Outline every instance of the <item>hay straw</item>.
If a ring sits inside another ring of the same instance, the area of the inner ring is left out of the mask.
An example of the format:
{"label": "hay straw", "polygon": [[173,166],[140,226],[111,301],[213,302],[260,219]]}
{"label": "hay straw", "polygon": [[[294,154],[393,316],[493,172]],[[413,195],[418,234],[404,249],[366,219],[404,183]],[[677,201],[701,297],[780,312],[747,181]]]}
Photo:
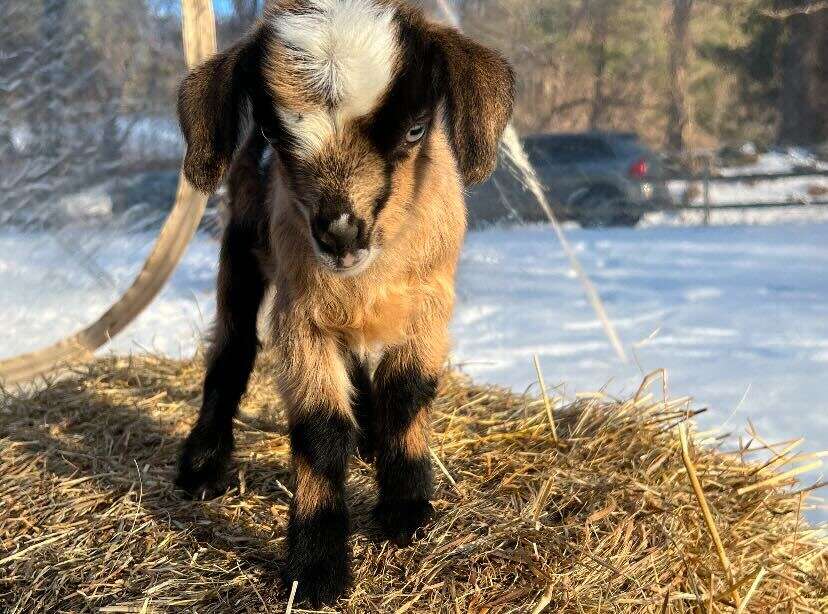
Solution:
{"label": "hay straw", "polygon": [[745,613],[750,602],[758,587],[761,583],[766,573],[765,567],[762,567],[753,582],[744,599],[739,606],[737,610],[737,614],[741,614]]}
{"label": "hay straw", "polygon": [[[682,424],[679,428],[679,432],[682,458],[695,495],[701,509],[706,526],[714,542],[718,557],[728,582],[731,586],[734,584],[731,564],[726,553],[717,527],[713,518],[702,487],[699,481],[694,464],[690,455],[686,425]],[[734,588],[731,593],[736,607],[740,608],[741,601],[737,589]]]}
{"label": "hay straw", "polygon": [[430,455],[442,473],[446,478],[455,490],[459,495],[463,496],[464,494],[441,460],[431,447],[429,449]]}
{"label": "hay straw", "polygon": [[537,353],[533,357],[534,365],[536,372],[542,398],[550,427],[553,442],[558,443],[558,437],[553,413],[550,401],[547,392]]}
{"label": "hay straw", "polygon": [[[553,445],[544,402],[452,376],[444,380],[434,410],[433,449],[447,472],[436,472],[435,517],[411,547],[399,548],[379,539],[370,512],[376,493],[372,467],[357,460],[352,465],[348,487],[353,527],[355,589],[328,612],[449,612],[503,614],[533,612],[736,612],[732,591],[743,592],[742,612],[828,612],[828,544],[823,533],[804,522],[799,511],[809,509],[808,495],[786,479],[740,495],[738,490],[774,477],[772,466],[756,472],[774,454],[723,454],[695,443],[691,464],[733,568],[744,573],[734,583],[725,577],[672,429],[693,414],[686,399],[663,400],[642,393],[637,400],[581,399],[554,411],[558,437],[575,445]],[[269,355],[262,355],[236,426],[237,447],[230,491],[214,501],[183,500],[172,486],[177,451],[200,406],[201,363],[148,357],[106,358],[30,393],[0,393],[0,612],[47,612],[305,612],[303,604],[288,604],[290,589],[279,580],[290,497],[289,443]]]}
{"label": "hay straw", "polygon": [[295,597],[298,587],[298,581],[293,581],[288,599],[287,605],[285,610],[285,614],[291,614]]}
{"label": "hay straw", "polygon": [[757,490],[766,488],[783,482],[801,474],[818,469],[822,466],[822,461],[818,460],[801,466],[754,484],[738,489],[737,493],[741,495]]}

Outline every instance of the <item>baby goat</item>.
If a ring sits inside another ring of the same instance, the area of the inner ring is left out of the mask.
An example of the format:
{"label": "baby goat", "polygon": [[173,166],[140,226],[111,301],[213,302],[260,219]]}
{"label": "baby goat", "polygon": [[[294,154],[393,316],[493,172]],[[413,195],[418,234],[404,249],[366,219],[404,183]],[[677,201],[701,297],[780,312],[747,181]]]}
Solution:
{"label": "baby goat", "polygon": [[[512,111],[514,78],[504,58],[452,29],[428,22],[420,11],[399,0],[277,0],[267,5],[264,17],[242,41],[193,70],[181,85],[178,112],[187,147],[184,171],[194,187],[211,193],[227,174],[232,210],[223,238],[218,278],[218,315],[208,361],[200,415],[182,450],[177,485],[196,495],[218,490],[233,447],[232,422],[258,352],[257,315],[269,284],[277,290],[270,315],[271,340],[278,357],[278,386],[287,408],[296,485],[289,518],[286,581],[296,580],[302,596],[317,604],[337,598],[349,587],[349,521],[344,489],[348,459],[356,445],[376,462],[379,496],[374,515],[387,538],[404,545],[431,515],[432,474],[427,437],[429,411],[448,352],[447,328],[453,308],[455,271],[465,231],[464,186],[484,180],[494,168],[498,142]],[[245,144],[236,146],[244,125],[252,126]]]}

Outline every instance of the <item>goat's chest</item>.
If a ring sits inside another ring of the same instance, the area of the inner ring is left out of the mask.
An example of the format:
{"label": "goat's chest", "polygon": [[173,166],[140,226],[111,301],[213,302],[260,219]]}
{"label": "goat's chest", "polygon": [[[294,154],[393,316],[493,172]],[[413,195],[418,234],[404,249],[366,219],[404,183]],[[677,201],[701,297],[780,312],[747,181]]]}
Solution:
{"label": "goat's chest", "polygon": [[317,326],[329,334],[341,337],[352,350],[362,355],[404,342],[411,330],[410,324],[417,307],[417,290],[415,285],[405,281],[392,283],[378,284],[345,284],[336,288],[329,288],[313,300],[315,307],[311,312]]}

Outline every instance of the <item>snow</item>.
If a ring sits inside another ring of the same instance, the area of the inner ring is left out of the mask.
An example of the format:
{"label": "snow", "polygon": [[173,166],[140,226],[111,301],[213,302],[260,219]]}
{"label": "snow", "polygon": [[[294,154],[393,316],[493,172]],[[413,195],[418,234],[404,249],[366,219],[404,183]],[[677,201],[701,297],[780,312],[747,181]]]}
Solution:
{"label": "snow", "polygon": [[[711,208],[709,224],[715,226],[751,225],[796,224],[823,222],[828,222],[828,206],[808,205],[799,205],[795,206],[742,209],[721,209]],[[641,227],[664,226],[678,226],[682,227],[703,225],[704,219],[704,209],[686,209],[676,213],[658,212],[645,215],[640,224]]]}
{"label": "snow", "polygon": [[[635,393],[645,373],[666,367],[671,396],[694,395],[697,405],[710,410],[699,418],[703,428],[723,426],[742,434],[748,418],[767,439],[780,440],[806,436],[805,451],[828,450],[828,395],[824,394],[828,365],[828,221],[698,227],[676,226],[651,222],[640,229],[584,230],[568,227],[566,232],[604,300],[609,313],[634,361],[625,365],[615,357],[551,230],[540,226],[472,232],[467,239],[458,274],[458,301],[452,330],[455,341],[452,361],[477,380],[505,385],[521,391],[535,383],[532,355],[538,354],[547,383],[573,397],[576,392],[602,390],[621,397]],[[133,279],[155,236],[149,234],[122,235],[98,247],[83,260],[74,257],[71,245],[83,245],[83,236],[57,241],[49,234],[23,234],[0,230],[0,313],[6,328],[0,356],[11,356],[58,339],[98,316]],[[206,329],[214,309],[213,289],[218,245],[207,236],[198,235],[163,294],[111,346],[112,352],[158,351],[175,357],[190,355]],[[825,511],[812,513],[812,518],[828,519]],[[95,275],[96,267],[105,269],[106,276]]]}
{"label": "snow", "polygon": [[727,176],[757,174],[788,173],[807,168],[812,168],[816,170],[828,170],[828,162],[820,161],[814,153],[806,149],[797,147],[791,147],[783,150],[766,152],[758,155],[756,162],[739,166],[734,166],[723,169],[721,174]]}
{"label": "snow", "polygon": [[[828,396],[824,393],[828,366],[828,223],[804,225],[677,227],[589,231],[569,228],[567,232],[583,264],[603,296],[608,312],[635,361],[625,366],[613,354],[552,233],[542,227],[472,233],[467,240],[458,278],[458,306],[453,326],[456,362],[478,380],[500,383],[521,391],[535,381],[531,357],[538,354],[547,384],[560,387],[570,398],[578,391],[604,390],[621,397],[634,394],[646,373],[666,367],[671,396],[693,395],[698,406],[710,408],[699,420],[703,428],[724,426],[740,433],[749,419],[763,436],[776,441],[806,436],[805,451],[828,450]],[[813,519],[828,520],[828,511],[813,512]]]}
{"label": "snow", "polygon": [[[115,121],[118,139],[122,141],[122,153],[126,159],[141,161],[158,159],[163,160],[180,157],[184,152],[184,144],[176,118],[167,116],[127,115],[119,115]],[[26,153],[35,145],[37,137],[29,123],[18,123],[10,127],[10,139],[15,152],[19,154]],[[103,118],[96,122],[87,122],[79,127],[71,127],[76,131],[80,130],[87,134],[95,134],[99,136],[108,128],[108,118]]]}
{"label": "snow", "polygon": [[129,117],[119,116],[117,120],[117,126],[121,136],[124,140],[124,149],[123,153],[128,159],[143,160],[160,159],[164,160],[179,157],[184,154],[184,145],[179,126],[175,118],[163,116],[137,116]]}
{"label": "snow", "polygon": [[[156,237],[154,233],[110,235],[109,240],[88,251],[83,250],[92,243],[81,231],[55,235],[44,232],[25,233],[2,231],[0,236],[0,312],[7,332],[6,341],[0,347],[0,358],[32,350],[56,341],[86,325],[103,313],[129,285],[140,269]],[[190,245],[178,269],[157,300],[120,336],[108,346],[114,352],[152,351],[176,357],[188,356],[194,351],[214,312],[214,288],[218,245],[206,235],[198,235]]]}
{"label": "snow", "polygon": [[85,221],[91,218],[111,218],[113,211],[112,197],[101,187],[99,186],[82,192],[68,195],[58,199],[52,212],[61,216],[65,219],[77,221]]}
{"label": "snow", "polygon": [[[806,176],[764,180],[729,182],[717,182],[714,178],[710,184],[710,199],[713,206],[717,205],[747,203],[799,203],[806,204],[811,202],[828,200],[828,176],[807,175]],[[673,197],[677,202],[683,202],[685,193],[688,188],[686,181],[672,181],[667,184]],[[704,201],[701,182],[694,182],[693,197],[688,199],[690,204],[703,205]]]}

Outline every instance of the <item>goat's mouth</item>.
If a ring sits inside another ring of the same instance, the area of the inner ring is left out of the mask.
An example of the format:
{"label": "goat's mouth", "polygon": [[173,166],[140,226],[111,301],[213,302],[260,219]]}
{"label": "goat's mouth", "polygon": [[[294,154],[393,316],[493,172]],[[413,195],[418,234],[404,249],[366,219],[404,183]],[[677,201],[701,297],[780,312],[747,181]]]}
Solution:
{"label": "goat's mouth", "polygon": [[373,247],[358,249],[351,251],[347,251],[340,255],[333,254],[321,248],[317,241],[312,240],[313,248],[316,259],[323,269],[332,274],[339,277],[354,277],[364,272],[372,263],[378,251],[377,249]]}

